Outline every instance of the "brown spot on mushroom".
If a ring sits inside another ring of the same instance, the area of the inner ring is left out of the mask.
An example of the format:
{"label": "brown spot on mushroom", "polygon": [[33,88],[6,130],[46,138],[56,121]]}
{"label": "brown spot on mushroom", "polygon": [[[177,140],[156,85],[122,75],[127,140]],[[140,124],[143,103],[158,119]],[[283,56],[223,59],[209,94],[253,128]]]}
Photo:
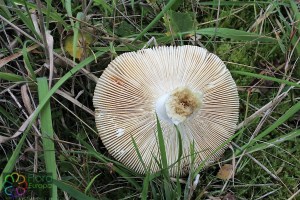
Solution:
{"label": "brown spot on mushroom", "polygon": [[114,83],[118,85],[123,86],[125,85],[125,82],[123,80],[116,76],[112,76],[111,79]]}

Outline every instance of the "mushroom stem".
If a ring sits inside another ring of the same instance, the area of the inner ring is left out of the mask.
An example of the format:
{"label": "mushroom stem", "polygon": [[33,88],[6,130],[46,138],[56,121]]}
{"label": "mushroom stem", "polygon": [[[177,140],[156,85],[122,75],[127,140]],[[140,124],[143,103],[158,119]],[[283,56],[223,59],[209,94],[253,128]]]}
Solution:
{"label": "mushroom stem", "polygon": [[159,118],[160,119],[168,122],[177,125],[185,121],[190,116],[198,111],[202,105],[202,102],[203,96],[202,92],[197,91],[197,92],[193,91],[186,87],[178,87],[170,93],[164,95],[159,98],[156,103],[156,111]]}

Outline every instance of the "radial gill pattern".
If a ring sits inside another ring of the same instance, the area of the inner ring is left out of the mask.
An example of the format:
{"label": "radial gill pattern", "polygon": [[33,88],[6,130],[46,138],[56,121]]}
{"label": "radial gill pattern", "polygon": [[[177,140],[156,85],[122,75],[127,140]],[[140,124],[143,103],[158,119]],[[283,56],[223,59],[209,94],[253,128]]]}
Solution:
{"label": "radial gill pattern", "polygon": [[191,168],[190,146],[194,142],[196,162],[194,167],[198,166],[202,161],[206,160],[206,165],[216,160],[223,153],[225,146],[215,153],[212,153],[234,133],[238,119],[239,100],[236,85],[224,63],[215,55],[202,48],[194,46],[181,46],[179,47],[160,47],[122,54],[112,61],[100,77],[96,87],[93,100],[95,112],[96,125],[103,143],[111,155],[127,166],[140,173],[146,173],[133,145],[132,138],[134,138],[145,164],[154,172],[160,169],[154,159],[159,159],[160,155],[157,140],[156,117],[155,105],[158,99],[164,95],[169,94],[177,88],[185,87],[192,91],[201,93],[203,97],[200,109],[184,121],[178,125],[182,139],[183,154],[180,164],[171,165],[178,161],[179,143],[174,123],[160,119],[166,149],[167,157],[171,175],[175,176],[179,167],[180,175],[185,175]]}

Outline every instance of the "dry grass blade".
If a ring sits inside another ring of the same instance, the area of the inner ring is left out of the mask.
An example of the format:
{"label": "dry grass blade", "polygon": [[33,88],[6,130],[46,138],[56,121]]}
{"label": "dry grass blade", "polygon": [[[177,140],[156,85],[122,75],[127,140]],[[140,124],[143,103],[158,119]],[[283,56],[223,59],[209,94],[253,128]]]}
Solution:
{"label": "dry grass blade", "polygon": [[49,30],[47,31],[46,32],[46,40],[48,45],[49,59],[49,88],[51,88],[53,76],[54,64],[53,47],[54,43],[53,36],[51,35]]}
{"label": "dry grass blade", "polygon": [[21,94],[24,105],[28,113],[31,114],[33,113],[33,110],[30,98],[29,97],[27,89],[27,85],[22,85],[21,88]]}
{"label": "dry grass blade", "polygon": [[60,95],[66,99],[73,103],[80,108],[84,110],[88,113],[94,116],[94,112],[90,109],[81,103],[76,99],[72,97],[66,93],[60,90],[57,90],[56,93]]}
{"label": "dry grass blade", "polygon": [[[22,56],[22,51],[18,51],[20,52],[11,55],[0,60],[0,68],[4,66],[8,63],[16,59],[21,56]],[[41,45],[36,44],[31,46],[25,49],[27,50],[25,51],[29,52],[39,47]]]}
{"label": "dry grass blade", "polygon": [[16,138],[23,133],[31,122],[33,118],[34,114],[33,112],[19,128],[17,132],[15,132],[12,136],[8,137],[0,136],[0,144],[3,143],[4,143],[12,139]]}

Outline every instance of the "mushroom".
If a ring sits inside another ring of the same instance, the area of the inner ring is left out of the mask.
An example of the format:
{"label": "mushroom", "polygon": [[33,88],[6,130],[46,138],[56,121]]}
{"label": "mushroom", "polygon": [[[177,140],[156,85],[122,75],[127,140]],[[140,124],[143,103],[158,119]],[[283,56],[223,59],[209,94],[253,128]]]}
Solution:
{"label": "mushroom", "polygon": [[[144,163],[153,172],[159,171],[159,167],[155,160],[160,156],[157,138],[157,116],[161,125],[168,161],[168,165],[172,165],[169,169],[171,176],[176,176],[178,168],[181,176],[187,174],[191,168],[190,143],[194,143],[195,157],[195,168],[203,161],[206,161],[206,166],[215,161],[224,151],[227,145],[216,151],[235,131],[238,118],[239,100],[236,85],[229,71],[219,57],[200,47],[192,46],[168,47],[164,46],[125,53],[112,60],[99,79],[95,89],[93,101],[95,109],[95,121],[101,140],[111,155],[124,164],[139,173],[146,173],[143,165],[138,156],[133,144],[132,137],[134,138]],[[177,126],[181,134],[183,155],[179,166],[175,164],[178,159],[179,141],[175,125]]]}

